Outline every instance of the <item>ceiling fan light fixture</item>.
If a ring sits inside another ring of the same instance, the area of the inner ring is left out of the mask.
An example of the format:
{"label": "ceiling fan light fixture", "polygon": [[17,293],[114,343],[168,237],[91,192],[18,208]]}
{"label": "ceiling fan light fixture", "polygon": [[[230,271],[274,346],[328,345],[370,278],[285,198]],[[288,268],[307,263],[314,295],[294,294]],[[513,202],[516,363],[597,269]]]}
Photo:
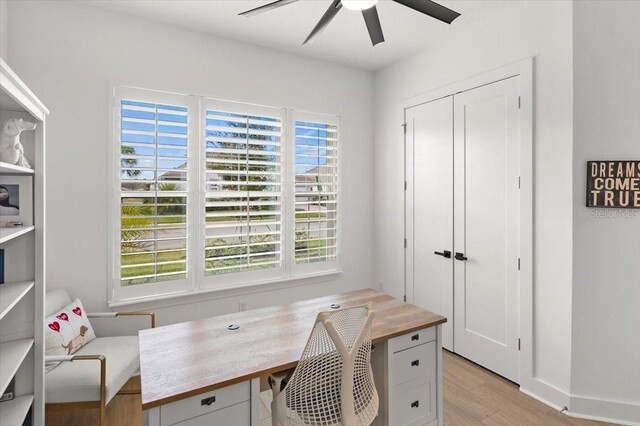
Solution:
{"label": "ceiling fan light fixture", "polygon": [[[360,11],[364,20],[373,46],[385,41],[376,6],[379,0],[332,0],[329,7],[308,36],[304,41],[302,45],[310,43],[323,31],[343,7],[350,10],[356,11]],[[454,11],[431,0],[393,0],[391,1],[405,6],[430,17],[449,24],[461,14]],[[271,2],[240,13],[241,16],[251,16],[295,2],[300,0],[271,0]]]}
{"label": "ceiling fan light fixture", "polygon": [[342,0],[341,2],[344,7],[350,10],[362,11],[374,7],[378,2],[378,0]]}

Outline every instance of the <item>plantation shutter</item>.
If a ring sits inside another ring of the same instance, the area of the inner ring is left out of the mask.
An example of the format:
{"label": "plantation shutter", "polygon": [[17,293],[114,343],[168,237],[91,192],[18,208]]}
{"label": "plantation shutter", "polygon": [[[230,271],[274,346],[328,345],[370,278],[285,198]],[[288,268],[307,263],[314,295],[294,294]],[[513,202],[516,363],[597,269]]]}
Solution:
{"label": "plantation shutter", "polygon": [[338,150],[339,137],[337,117],[295,112],[293,116],[294,134],[294,168],[295,172],[294,183],[295,210],[294,215],[295,236],[294,241],[294,262],[297,267],[306,271],[321,269],[333,269],[337,267],[338,253]]}
{"label": "plantation shutter", "polygon": [[116,100],[116,110],[118,115],[119,195],[119,258],[115,260],[119,267],[121,288],[132,288],[157,283],[184,282],[189,272],[187,267],[189,234],[188,205],[190,201],[188,193],[189,132],[190,97],[177,95],[173,96],[153,92],[122,89]]}
{"label": "plantation shutter", "polygon": [[282,227],[282,110],[236,103],[207,100],[204,107],[205,123],[205,250],[205,276],[225,276],[225,283],[230,280],[229,273],[252,273],[261,279],[281,274],[283,264]]}
{"label": "plantation shutter", "polygon": [[340,138],[339,117],[283,109],[123,86],[116,86],[113,93],[113,192],[109,221],[113,285],[109,303],[216,288],[232,287],[328,273],[339,270],[340,255],[338,154]]}

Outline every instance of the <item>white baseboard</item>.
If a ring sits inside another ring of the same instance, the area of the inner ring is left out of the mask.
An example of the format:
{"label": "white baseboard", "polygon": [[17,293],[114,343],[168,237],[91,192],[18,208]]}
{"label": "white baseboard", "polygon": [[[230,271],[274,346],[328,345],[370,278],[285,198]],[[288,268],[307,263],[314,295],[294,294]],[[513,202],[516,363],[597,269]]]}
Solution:
{"label": "white baseboard", "polygon": [[548,406],[549,406],[558,411],[562,411],[567,406],[560,406],[535,394],[525,389],[521,388],[520,387],[520,391],[530,397]]}
{"label": "white baseboard", "polygon": [[529,396],[571,417],[598,421],[619,424],[627,426],[640,426],[640,405],[623,402],[613,401],[609,401],[587,397],[571,395],[539,379],[529,380],[526,386],[521,384],[520,391]]}
{"label": "white baseboard", "polygon": [[625,402],[611,401],[578,396],[571,396],[570,410],[566,414],[572,417],[584,418],[585,419],[615,423],[628,426],[640,426],[640,405]]}
{"label": "white baseboard", "polygon": [[531,379],[526,385],[521,383],[520,391],[533,398],[559,411],[561,411],[570,404],[570,395],[567,393],[539,379]]}

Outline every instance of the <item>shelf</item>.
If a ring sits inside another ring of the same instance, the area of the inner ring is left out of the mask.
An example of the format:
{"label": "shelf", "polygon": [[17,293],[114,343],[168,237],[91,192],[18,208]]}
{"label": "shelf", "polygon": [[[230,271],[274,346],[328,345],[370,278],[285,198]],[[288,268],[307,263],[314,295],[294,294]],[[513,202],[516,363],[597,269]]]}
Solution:
{"label": "shelf", "polygon": [[12,400],[0,403],[0,417],[3,426],[20,426],[22,425],[31,406],[33,401],[33,395],[32,394],[19,396]]}
{"label": "shelf", "polygon": [[36,172],[32,169],[11,164],[0,161],[0,175],[32,175]]}
{"label": "shelf", "polygon": [[16,282],[0,284],[0,320],[25,296],[34,285],[34,281],[25,281],[21,282]]}
{"label": "shelf", "polygon": [[[23,113],[29,114],[28,121],[37,123],[37,130],[29,134],[29,147],[36,164],[35,170],[7,163],[10,159],[2,157],[0,163],[0,184],[21,179],[31,182],[31,204],[29,218],[22,217],[24,227],[0,227],[0,249],[8,250],[4,269],[14,267],[15,271],[7,277],[10,282],[0,285],[0,340],[15,339],[7,342],[0,342],[0,395],[5,391],[12,378],[16,376],[19,397],[13,400],[0,403],[0,426],[21,426],[28,411],[32,412],[32,424],[42,426],[45,422],[45,402],[44,369],[42,363],[46,345],[43,332],[45,276],[46,271],[44,237],[44,207],[46,183],[44,173],[38,165],[45,164],[46,121],[49,111],[7,64],[0,57],[0,109],[3,118],[19,117]],[[3,225],[15,219],[3,215],[0,219]],[[34,282],[18,282],[29,278]],[[35,222],[37,217],[43,220]],[[33,395],[24,395],[26,391]]]}
{"label": "shelf", "polygon": [[45,116],[49,114],[48,110],[36,96],[5,62],[1,57],[0,60],[0,89],[2,93],[0,93],[0,109],[16,111],[20,112],[24,111],[29,113],[39,120],[44,122]]}
{"label": "shelf", "polygon": [[34,230],[36,228],[33,226],[24,226],[22,227],[0,228],[0,244],[4,243]]}
{"label": "shelf", "polygon": [[18,371],[29,351],[33,345],[33,339],[24,339],[20,340],[15,340],[11,342],[0,343],[0,393],[4,393],[4,391],[13,377]]}

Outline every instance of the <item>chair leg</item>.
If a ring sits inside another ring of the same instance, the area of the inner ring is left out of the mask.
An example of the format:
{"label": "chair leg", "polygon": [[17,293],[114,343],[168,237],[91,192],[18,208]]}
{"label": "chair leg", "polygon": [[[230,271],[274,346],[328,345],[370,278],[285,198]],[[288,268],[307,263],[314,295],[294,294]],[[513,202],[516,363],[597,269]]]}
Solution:
{"label": "chair leg", "polygon": [[100,421],[99,426],[106,426],[106,360],[103,356],[100,360],[101,366],[101,371],[100,394]]}
{"label": "chair leg", "polygon": [[100,390],[99,413],[100,418],[99,421],[99,426],[106,426],[106,358],[102,355],[75,355],[72,359],[73,361],[80,360],[98,360],[100,363]]}
{"label": "chair leg", "polygon": [[107,426],[107,415],[106,410],[104,405],[101,400],[100,405],[100,426]]}

